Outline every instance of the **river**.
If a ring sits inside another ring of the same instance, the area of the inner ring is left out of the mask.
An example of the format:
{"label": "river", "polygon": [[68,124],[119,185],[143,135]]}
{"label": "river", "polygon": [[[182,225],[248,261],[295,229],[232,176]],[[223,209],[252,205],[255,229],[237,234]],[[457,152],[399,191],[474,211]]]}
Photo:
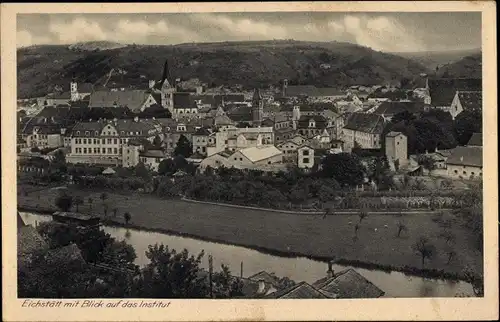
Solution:
{"label": "river", "polygon": [[[197,254],[204,249],[206,255],[213,255],[214,268],[218,269],[221,264],[228,265],[234,275],[240,275],[241,263],[243,263],[243,276],[247,277],[261,271],[274,272],[278,277],[286,276],[297,282],[303,281],[311,283],[325,276],[327,268],[327,263],[308,259],[303,257],[289,258],[266,254],[243,247],[217,243],[159,233],[109,226],[103,226],[103,230],[118,240],[124,240],[135,248],[137,255],[136,264],[142,266],[149,262],[145,255],[148,246],[156,243],[168,245],[170,249],[182,250],[186,249],[192,254]],[[452,297],[458,294],[469,296],[474,296],[472,286],[467,282],[424,278],[406,275],[399,272],[388,272],[355,268],[358,272],[386,293],[385,297]],[[20,212],[21,216],[25,223],[32,225],[51,220],[51,216],[32,213]],[[348,267],[334,264],[333,271],[339,271]],[[209,263],[205,255],[202,266],[207,268]]]}

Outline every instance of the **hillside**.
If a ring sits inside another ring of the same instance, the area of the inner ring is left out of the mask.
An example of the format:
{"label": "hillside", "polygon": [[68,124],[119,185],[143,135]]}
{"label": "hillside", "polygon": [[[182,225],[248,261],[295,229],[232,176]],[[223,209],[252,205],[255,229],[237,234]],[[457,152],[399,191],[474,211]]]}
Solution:
{"label": "hillside", "polygon": [[475,55],[481,52],[481,49],[468,49],[466,50],[438,51],[411,52],[392,53],[402,57],[413,60],[432,70],[434,70],[438,67],[456,62],[466,57],[471,55]]}
{"label": "hillside", "polygon": [[114,42],[104,41],[94,41],[90,42],[86,42],[69,45],[69,49],[75,51],[88,51],[107,50],[119,48],[127,46],[123,44]]}
{"label": "hillside", "polygon": [[446,77],[469,78],[482,78],[482,58],[481,54],[475,54],[477,55],[468,56],[458,61],[444,66],[440,68],[437,73],[439,77]]}
{"label": "hillside", "polygon": [[20,98],[45,95],[56,84],[68,88],[69,81],[74,77],[81,82],[103,83],[113,69],[112,75],[108,82],[109,85],[131,88],[147,85],[148,79],[160,79],[164,62],[168,58],[172,77],[185,79],[196,78],[211,85],[240,84],[247,88],[258,86],[276,85],[286,77],[290,84],[310,84],[337,87],[355,84],[375,84],[399,82],[400,78],[413,76],[428,70],[420,64],[402,57],[375,51],[368,48],[348,43],[331,42],[261,41],[257,42],[194,43],[169,46],[146,46],[132,45],[114,49],[95,51],[74,51],[65,46],[41,46],[18,49],[18,93]]}

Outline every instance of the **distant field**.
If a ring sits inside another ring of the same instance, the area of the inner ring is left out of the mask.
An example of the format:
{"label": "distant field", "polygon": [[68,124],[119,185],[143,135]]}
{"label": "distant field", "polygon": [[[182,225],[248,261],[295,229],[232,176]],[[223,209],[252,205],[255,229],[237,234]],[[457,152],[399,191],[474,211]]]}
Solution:
{"label": "distant field", "polygon": [[[108,216],[113,216],[112,209],[117,208],[117,220],[122,220],[124,212],[131,212],[133,225],[156,230],[167,230],[244,246],[263,248],[315,257],[330,258],[334,257],[396,267],[410,266],[420,268],[422,259],[413,252],[412,246],[417,238],[424,235],[436,246],[437,254],[432,260],[426,262],[426,268],[442,269],[448,272],[460,273],[467,265],[478,271],[482,269],[482,256],[472,245],[473,237],[469,231],[462,228],[457,223],[453,224],[451,230],[456,237],[453,247],[457,254],[450,264],[446,264],[448,259],[446,242],[438,237],[442,230],[437,222],[433,222],[433,215],[405,215],[401,217],[386,215],[370,215],[363,220],[358,231],[358,240],[354,239],[354,226],[359,220],[358,216],[350,215],[329,216],[325,219],[317,215],[295,215],[185,202],[178,200],[164,200],[145,195],[131,195],[109,194],[109,198],[106,202],[109,206]],[[55,190],[34,191],[27,196],[18,192],[18,203],[20,207],[25,206],[54,207],[54,201],[59,192]],[[86,204],[80,207],[80,212],[91,212],[103,214],[103,205],[98,192],[87,192],[75,191],[83,196]],[[404,232],[397,238],[397,223],[401,220],[408,228],[408,232]],[[88,202],[89,197],[93,199],[92,211]]]}

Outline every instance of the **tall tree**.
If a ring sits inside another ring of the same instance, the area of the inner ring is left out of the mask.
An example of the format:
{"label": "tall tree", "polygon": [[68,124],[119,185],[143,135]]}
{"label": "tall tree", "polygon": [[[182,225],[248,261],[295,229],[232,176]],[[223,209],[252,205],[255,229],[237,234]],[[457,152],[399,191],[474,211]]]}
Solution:
{"label": "tall tree", "polygon": [[471,110],[465,110],[457,116],[454,123],[455,127],[455,131],[458,143],[461,145],[467,144],[473,133],[482,133],[482,116],[481,111]]}
{"label": "tall tree", "polygon": [[65,192],[64,192],[56,198],[55,203],[58,208],[62,211],[66,212],[70,211],[71,208],[73,204],[73,197]]}
{"label": "tall tree", "polygon": [[174,150],[174,154],[177,156],[182,156],[186,158],[192,155],[192,143],[183,135],[181,135]]}
{"label": "tall tree", "polygon": [[322,171],[323,176],[333,178],[340,184],[344,186],[355,186],[363,183],[365,174],[365,169],[360,160],[356,155],[347,153],[341,153],[337,154],[331,154],[322,159]]}
{"label": "tall tree", "polygon": [[422,260],[422,267],[424,267],[425,261],[425,259],[429,259],[432,258],[435,253],[435,246],[430,243],[428,239],[424,237],[420,237],[413,246],[413,248],[420,256]]}

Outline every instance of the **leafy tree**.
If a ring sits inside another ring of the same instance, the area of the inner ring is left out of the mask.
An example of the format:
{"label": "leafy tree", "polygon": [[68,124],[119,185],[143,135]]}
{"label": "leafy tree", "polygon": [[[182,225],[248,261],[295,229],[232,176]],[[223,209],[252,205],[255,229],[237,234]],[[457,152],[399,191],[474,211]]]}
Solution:
{"label": "leafy tree", "polygon": [[361,223],[363,219],[367,217],[368,216],[368,212],[365,210],[361,210],[363,211],[360,211],[358,215],[359,217],[359,223]]}
{"label": "leafy tree", "polygon": [[153,141],[153,145],[156,147],[161,147],[162,143],[161,137],[159,136],[155,136],[154,140]]}
{"label": "leafy tree", "polygon": [[356,155],[347,153],[341,153],[328,155],[322,160],[322,172],[323,176],[333,178],[340,184],[346,186],[355,186],[364,182],[364,167],[359,159]]}
{"label": "leafy tree", "polygon": [[402,222],[398,222],[397,227],[398,227],[398,231],[397,235],[398,239],[403,231],[407,231],[408,230],[407,226],[403,223]]}
{"label": "leafy tree", "polygon": [[436,163],[434,159],[428,155],[420,155],[417,157],[417,161],[419,165],[430,171],[436,169]]}
{"label": "leafy tree", "polygon": [[174,154],[177,156],[182,156],[186,158],[192,155],[192,143],[183,135],[181,135],[174,150]]}
{"label": "leafy tree", "polygon": [[128,225],[131,219],[131,214],[129,212],[125,212],[124,215],[124,219],[127,225]]}
{"label": "leafy tree", "polygon": [[76,212],[79,212],[79,206],[84,204],[84,201],[82,197],[78,195],[74,197],[73,202],[76,207]]}
{"label": "leafy tree", "polygon": [[433,256],[435,252],[435,246],[431,244],[427,238],[425,237],[420,237],[413,246],[413,249],[421,256],[422,262],[422,267],[424,267],[425,261],[425,259],[431,259]]}
{"label": "leafy tree", "polygon": [[454,124],[454,128],[457,140],[460,145],[466,145],[470,139],[473,133],[482,133],[482,116],[481,111],[471,110],[465,110],[456,117]]}
{"label": "leafy tree", "polygon": [[55,203],[58,208],[62,211],[67,212],[72,208],[73,202],[73,197],[65,192],[64,192],[56,198]]}
{"label": "leafy tree", "polygon": [[147,168],[143,162],[140,162],[135,166],[134,171],[134,175],[147,181],[149,181],[151,178],[151,173],[149,169]]}

